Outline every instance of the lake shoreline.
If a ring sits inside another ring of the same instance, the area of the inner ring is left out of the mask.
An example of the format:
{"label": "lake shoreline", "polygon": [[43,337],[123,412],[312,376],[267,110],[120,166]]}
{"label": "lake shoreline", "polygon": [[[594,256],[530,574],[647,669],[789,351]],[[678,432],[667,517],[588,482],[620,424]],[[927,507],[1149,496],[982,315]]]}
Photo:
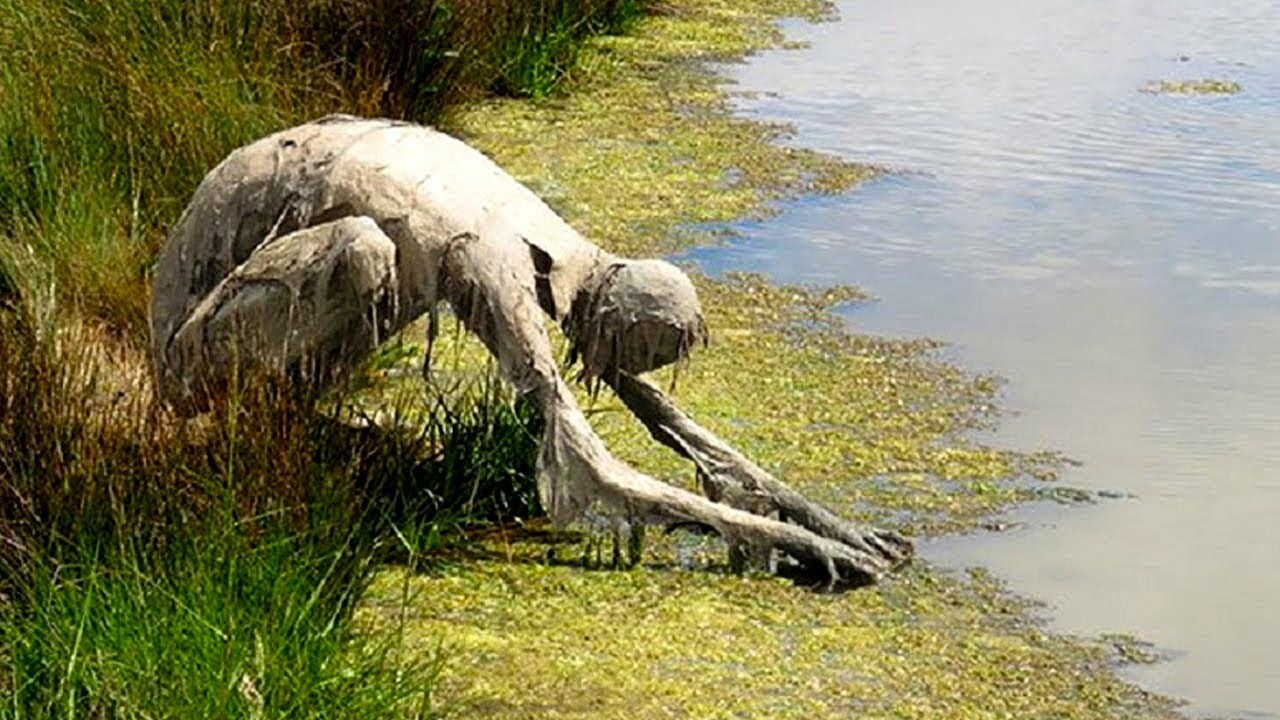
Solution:
{"label": "lake shoreline", "polygon": [[[713,549],[705,550],[701,573],[672,570],[666,555],[683,551],[655,542],[641,570],[585,572],[573,562],[546,560],[583,553],[516,537],[488,543],[493,555],[418,576],[388,569],[369,593],[373,605],[395,604],[403,587],[413,586],[414,637],[442,637],[457,650],[439,694],[464,716],[597,717],[721,716],[822,717],[857,711],[870,716],[1175,717],[1176,702],[1144,691],[1119,677],[1117,667],[1142,657],[1131,638],[1075,639],[1046,633],[1035,602],[1013,596],[986,572],[942,573],[920,562],[882,587],[826,598],[773,579],[726,575]],[[896,341],[850,334],[831,308],[857,297],[856,291],[782,287],[756,276],[698,279],[715,342],[680,377],[679,401],[702,421],[807,493],[860,518],[924,535],[970,531],[1000,511],[1035,498],[1035,486],[1020,479],[1055,473],[1056,460],[984,448],[970,438],[996,421],[994,377],[975,377],[938,359],[929,341]],[[816,192],[846,192],[875,170],[779,142],[787,131],[735,116],[726,86],[706,65],[787,43],[775,22],[782,17],[830,18],[829,5],[805,2],[678,0],[624,36],[595,40],[583,54],[568,94],[539,102],[491,101],[459,109],[443,125],[485,151],[590,236],[617,253],[663,255],[717,238],[708,228],[770,214],[779,201]],[[618,456],[657,476],[683,482],[688,470],[660,450],[607,399],[595,403],[594,423]],[[741,393],[743,376],[753,378],[753,393]]]}

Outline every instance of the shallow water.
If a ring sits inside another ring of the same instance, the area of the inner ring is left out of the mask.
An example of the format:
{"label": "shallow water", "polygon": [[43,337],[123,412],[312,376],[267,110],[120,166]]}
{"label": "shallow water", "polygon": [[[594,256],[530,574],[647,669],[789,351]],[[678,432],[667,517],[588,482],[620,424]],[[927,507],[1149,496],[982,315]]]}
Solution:
{"label": "shallow water", "polygon": [[[730,245],[691,253],[707,269],[756,268],[785,281],[854,282],[881,299],[848,311],[858,331],[951,340],[958,362],[1009,378],[1004,405],[1011,411],[994,443],[1023,449],[1056,448],[1085,463],[1064,478],[1072,485],[1133,495],[1082,508],[1034,507],[1017,512],[1019,531],[934,542],[926,554],[947,566],[985,565],[1009,580],[1015,589],[1049,601],[1055,628],[1078,633],[1131,632],[1155,643],[1171,660],[1132,671],[1148,687],[1188,698],[1193,712],[1280,718],[1280,265],[1280,6],[1272,0],[1226,0],[1216,3],[1068,0],[1000,2],[842,2],[838,23],[790,26],[791,36],[812,43],[807,50],[766,54],[729,70],[744,90],[761,93],[741,101],[745,113],[795,123],[800,143],[899,171],[847,195],[790,204],[778,218],[736,226],[741,236]],[[1138,92],[1150,80],[1210,78],[1239,81],[1244,91],[1233,96],[1164,96]]]}

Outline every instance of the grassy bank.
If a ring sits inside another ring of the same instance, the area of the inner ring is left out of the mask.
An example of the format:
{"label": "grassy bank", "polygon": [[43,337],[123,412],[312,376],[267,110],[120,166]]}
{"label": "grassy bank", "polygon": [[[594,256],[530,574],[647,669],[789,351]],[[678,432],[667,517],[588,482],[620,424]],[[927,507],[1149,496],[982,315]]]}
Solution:
{"label": "grassy bank", "polygon": [[[249,383],[212,416],[186,422],[151,400],[142,380],[121,372],[129,353],[84,329],[42,327],[25,307],[0,304],[0,588],[0,718],[294,717],[436,717],[432,696],[439,658],[435,652],[404,653],[404,632],[356,633],[350,620],[379,563],[415,564],[465,522],[525,516],[535,509],[530,481],[539,421],[492,385],[453,395],[448,412],[414,413],[419,423],[412,433],[382,431],[334,418],[353,417],[349,403],[309,397],[265,379]],[[419,392],[414,405],[431,407],[431,395]]]}
{"label": "grassy bank", "polygon": [[[557,91],[587,36],[626,29],[641,10],[632,0],[542,0],[478,3],[390,0],[359,2],[80,2],[73,0],[0,0],[0,717],[429,717],[438,714],[432,698],[439,655],[404,652],[402,632],[356,633],[351,617],[379,562],[417,562],[468,523],[527,516],[537,510],[531,479],[539,420],[484,373],[471,373],[461,386],[423,388],[379,414],[413,413],[412,433],[360,430],[360,409],[342,399],[301,397],[264,377],[245,382],[236,400],[210,417],[184,422],[153,400],[143,353],[149,268],[165,234],[203,173],[236,146],[302,119],[337,111],[432,120],[453,104],[492,94],[538,98]],[[389,356],[370,363],[371,378]]]}

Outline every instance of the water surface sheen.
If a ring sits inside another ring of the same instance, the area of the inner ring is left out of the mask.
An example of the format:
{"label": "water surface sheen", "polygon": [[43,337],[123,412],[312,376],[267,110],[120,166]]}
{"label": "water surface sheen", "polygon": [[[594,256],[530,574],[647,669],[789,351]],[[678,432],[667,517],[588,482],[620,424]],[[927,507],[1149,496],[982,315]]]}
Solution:
{"label": "water surface sheen", "polygon": [[[746,112],[796,124],[799,142],[899,171],[845,196],[790,204],[778,218],[736,227],[742,236],[729,246],[692,253],[706,268],[757,268],[785,281],[856,282],[881,299],[848,311],[858,331],[950,339],[960,363],[1009,378],[1005,404],[1012,412],[995,443],[1026,449],[1052,447],[1084,462],[1065,482],[1134,495],[1084,508],[1029,508],[1021,531],[933,543],[926,554],[947,565],[983,564],[1010,580],[1015,588],[1050,601],[1056,628],[1079,633],[1132,632],[1156,643],[1172,660],[1134,673],[1150,687],[1189,698],[1194,712],[1280,717],[1280,338],[1280,6],[1272,0],[1177,3],[1128,0],[1039,0],[1011,3],[862,0],[841,3],[839,22],[790,28],[810,49],[764,55],[730,71],[745,89],[761,93],[742,102]],[[1235,80],[1245,89],[1233,96],[1163,96],[1138,92],[1150,80],[1209,78]]]}

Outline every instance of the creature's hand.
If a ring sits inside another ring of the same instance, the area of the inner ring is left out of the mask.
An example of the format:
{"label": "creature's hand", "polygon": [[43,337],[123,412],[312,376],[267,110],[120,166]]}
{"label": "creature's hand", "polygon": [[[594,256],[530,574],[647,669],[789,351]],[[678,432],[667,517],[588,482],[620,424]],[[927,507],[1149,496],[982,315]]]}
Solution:
{"label": "creature's hand", "polygon": [[912,542],[895,532],[866,527],[844,519],[805,497],[752,462],[709,431],[698,425],[657,388],[643,379],[619,372],[611,384],[617,394],[655,438],[695,464],[704,491],[711,499],[757,514],[778,514],[825,542],[819,543],[801,535],[792,546],[781,548],[803,561],[815,562],[828,569],[845,564],[855,567],[865,565],[873,578],[879,568],[891,568],[909,559],[913,553]]}

